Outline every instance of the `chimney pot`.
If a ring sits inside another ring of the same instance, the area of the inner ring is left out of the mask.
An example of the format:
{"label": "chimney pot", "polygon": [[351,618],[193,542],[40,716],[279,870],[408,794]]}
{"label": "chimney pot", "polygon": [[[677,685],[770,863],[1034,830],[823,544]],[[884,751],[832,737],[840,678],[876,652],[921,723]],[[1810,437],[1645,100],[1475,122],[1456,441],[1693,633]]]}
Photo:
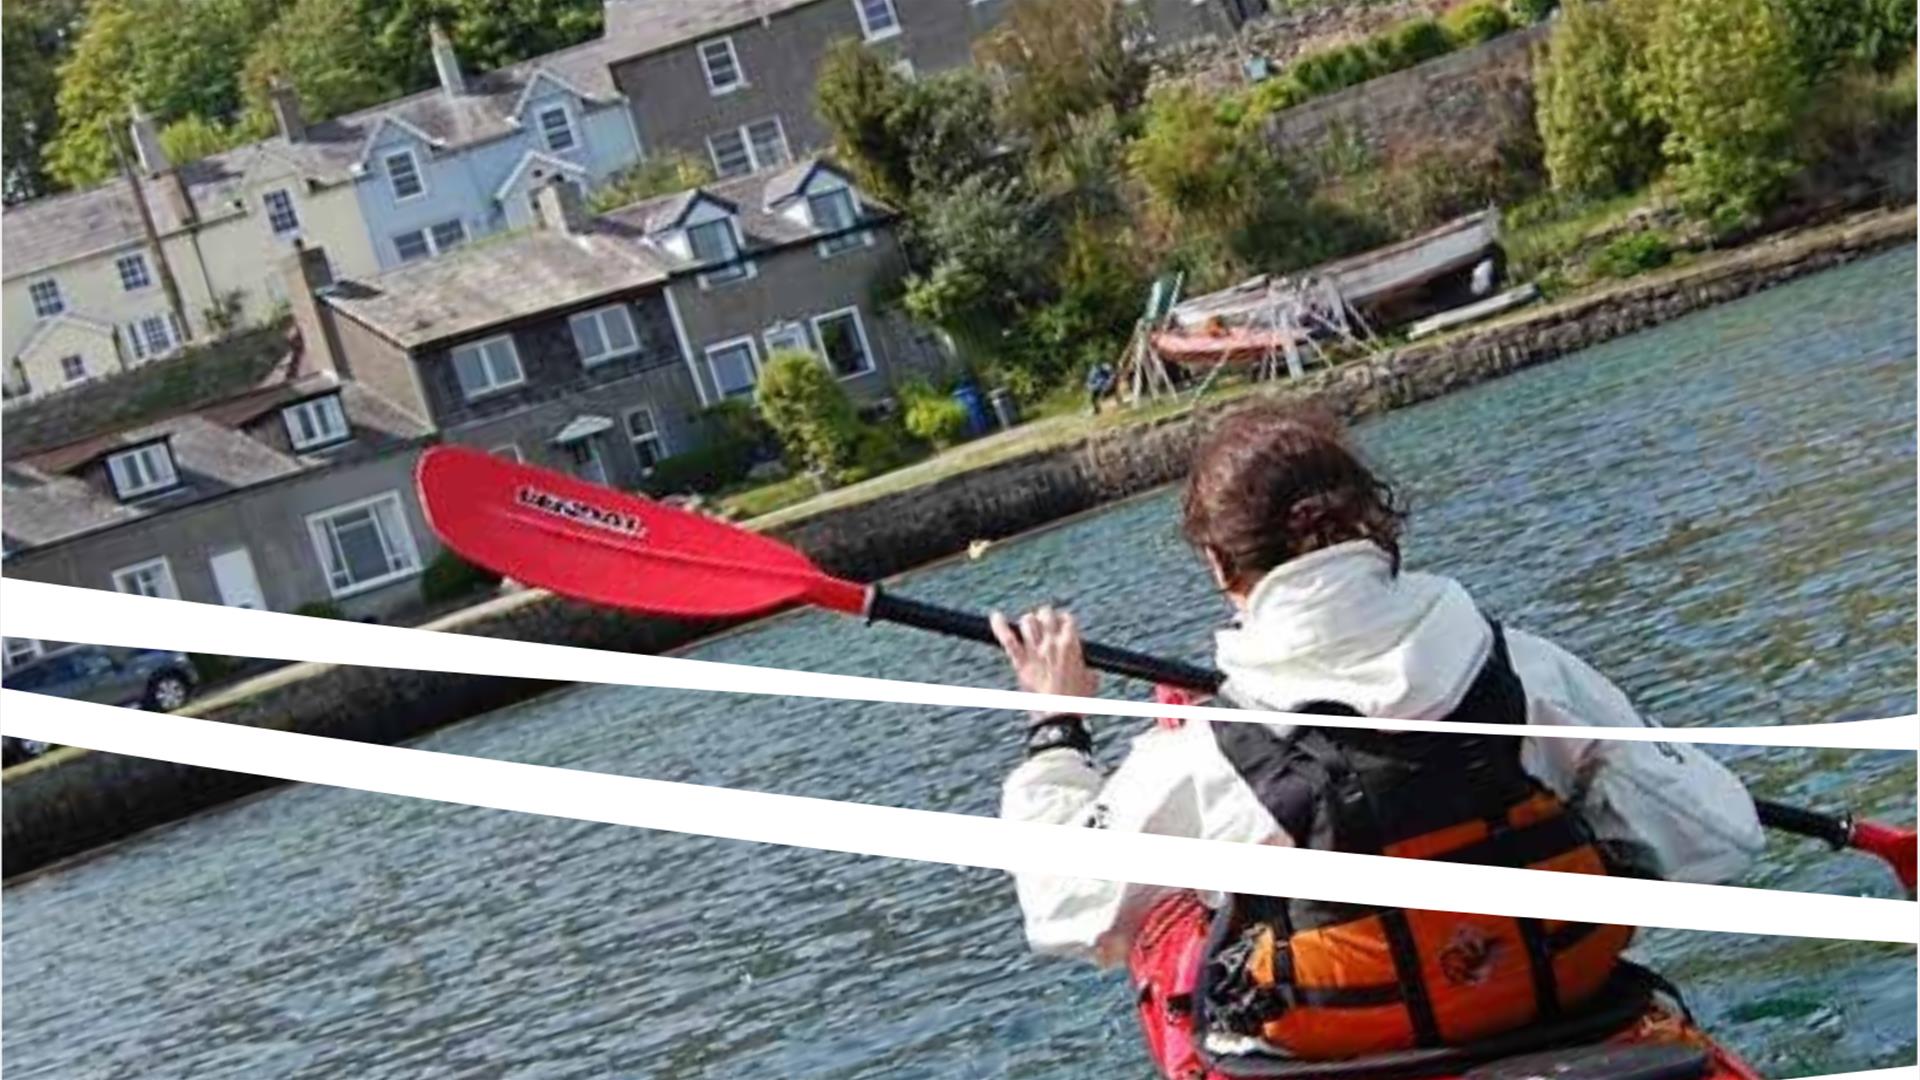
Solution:
{"label": "chimney pot", "polygon": [[283,79],[275,79],[269,90],[269,97],[280,134],[290,143],[303,142],[306,136],[306,126],[298,93],[292,85]]}
{"label": "chimney pot", "polygon": [[466,86],[457,55],[447,34],[438,20],[433,20],[429,28],[430,44],[434,65],[443,89],[448,95],[456,96],[466,93]]}
{"label": "chimney pot", "polygon": [[157,121],[136,104],[132,111],[130,131],[137,159],[143,175],[150,178],[169,171],[172,166],[160,140]]}

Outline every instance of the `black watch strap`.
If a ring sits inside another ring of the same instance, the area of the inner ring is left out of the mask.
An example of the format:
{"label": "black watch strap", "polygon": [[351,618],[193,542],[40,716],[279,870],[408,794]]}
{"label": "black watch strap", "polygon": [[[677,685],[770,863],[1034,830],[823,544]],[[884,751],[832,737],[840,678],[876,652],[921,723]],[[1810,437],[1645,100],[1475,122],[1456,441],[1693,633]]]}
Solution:
{"label": "black watch strap", "polygon": [[1029,728],[1026,743],[1026,752],[1029,757],[1055,749],[1071,749],[1083,754],[1091,754],[1093,744],[1091,735],[1080,715],[1052,715],[1039,721]]}

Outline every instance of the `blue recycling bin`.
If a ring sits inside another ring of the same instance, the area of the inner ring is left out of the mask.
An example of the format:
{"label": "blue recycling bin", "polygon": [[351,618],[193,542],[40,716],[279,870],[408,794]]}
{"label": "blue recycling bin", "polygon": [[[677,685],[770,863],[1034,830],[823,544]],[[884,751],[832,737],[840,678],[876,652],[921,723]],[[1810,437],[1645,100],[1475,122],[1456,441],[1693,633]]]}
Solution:
{"label": "blue recycling bin", "polygon": [[993,418],[986,401],[979,391],[977,386],[970,382],[962,383],[954,390],[953,397],[962,404],[967,413],[969,437],[980,437],[993,429]]}

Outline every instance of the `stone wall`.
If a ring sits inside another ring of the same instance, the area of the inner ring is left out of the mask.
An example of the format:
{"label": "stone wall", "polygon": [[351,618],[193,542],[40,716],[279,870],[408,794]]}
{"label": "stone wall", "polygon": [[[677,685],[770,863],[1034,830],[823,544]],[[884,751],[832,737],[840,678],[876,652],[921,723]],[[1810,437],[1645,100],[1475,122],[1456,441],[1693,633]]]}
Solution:
{"label": "stone wall", "polygon": [[[1814,233],[1760,244],[1685,269],[1509,318],[1497,324],[1406,347],[1372,360],[1321,371],[1277,393],[1314,395],[1350,417],[1366,416],[1444,394],[1914,239],[1914,210],[1909,208],[1866,215]],[[777,532],[836,573],[869,581],[962,551],[976,537],[1001,537],[1175,480],[1219,405],[1146,425],[1114,429],[1081,441],[799,521]],[[140,759],[67,751],[10,771],[0,789],[0,872],[8,877],[267,786],[270,781]],[[546,691],[552,683],[387,669],[296,665],[190,710],[207,718],[369,741],[394,742]],[[721,628],[630,617],[526,592],[452,615],[430,629],[643,653],[666,652]]]}

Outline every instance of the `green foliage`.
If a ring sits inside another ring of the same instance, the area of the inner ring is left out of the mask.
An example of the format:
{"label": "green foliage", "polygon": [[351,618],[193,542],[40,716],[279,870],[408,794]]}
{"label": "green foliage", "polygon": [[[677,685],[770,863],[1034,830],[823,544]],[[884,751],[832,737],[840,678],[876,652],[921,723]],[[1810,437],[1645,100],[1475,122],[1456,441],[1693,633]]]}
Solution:
{"label": "green foliage", "polygon": [[836,160],[851,170],[862,188],[882,199],[901,205],[912,191],[910,154],[892,120],[906,93],[906,81],[886,64],[879,53],[850,38],[834,42],[823,57],[815,91],[815,111],[832,133]]}
{"label": "green foliage", "polygon": [[420,579],[421,600],[428,605],[436,605],[468,597],[483,590],[497,587],[502,580],[500,575],[470,563],[450,550],[443,550],[426,568]]}
{"label": "green foliage", "polygon": [[1002,330],[1017,323],[1029,299],[1047,293],[1047,278],[1058,244],[1057,229],[1046,215],[1046,209],[1022,179],[980,174],[965,178],[946,191],[922,197],[915,233],[915,244],[929,253],[931,266],[909,277],[903,303],[908,312],[926,324],[943,328],[970,347],[990,352],[998,351]]}
{"label": "green foliage", "polygon": [[995,31],[975,48],[980,61],[1001,76],[1007,88],[1001,102],[1010,127],[1044,150],[1068,136],[1074,118],[1109,108],[1124,113],[1137,105],[1145,93],[1149,72],[1143,56],[1131,44],[1141,29],[1140,15],[1121,0],[1014,0]]}
{"label": "green foliage", "polygon": [[854,464],[840,473],[839,480],[844,483],[854,483],[901,467],[921,457],[923,452],[910,445],[901,428],[893,422],[863,424],[855,437],[853,456]]}
{"label": "green foliage", "polygon": [[698,449],[669,457],[657,462],[643,486],[651,494],[659,496],[692,492],[710,494],[744,480],[751,467],[754,444],[725,436],[711,440]]}
{"label": "green foliage", "polygon": [[1673,248],[1667,237],[1660,232],[1646,230],[1625,234],[1612,240],[1590,260],[1589,267],[1599,276],[1624,279],[1668,265],[1673,259]]}
{"label": "green foliage", "polygon": [[82,0],[18,0],[0,7],[0,109],[4,109],[0,135],[5,140],[0,153],[0,190],[7,205],[48,194],[55,186],[43,157],[45,145],[57,128],[58,67],[69,48],[83,11]]}
{"label": "green foliage", "polygon": [[198,160],[221,152],[260,136],[263,132],[250,130],[242,125],[224,125],[190,114],[160,130],[160,142],[170,161],[180,163]]}
{"label": "green foliage", "polygon": [[[1456,37],[1448,28],[1430,18],[1416,18],[1400,23],[1374,39],[1373,49],[1378,54],[1392,59],[1384,68],[1354,81],[1359,81],[1435,59],[1455,49]],[[1391,43],[1384,46],[1378,43],[1383,40]]]}
{"label": "green foliage", "polygon": [[853,464],[860,423],[842,385],[812,353],[796,350],[775,352],[762,367],[755,393],[763,417],[795,464],[833,478]]}
{"label": "green foliage", "polygon": [[1506,8],[1493,0],[1474,0],[1448,12],[1444,23],[1447,34],[1458,47],[1468,47],[1489,41],[1506,33],[1513,28],[1513,22]]}
{"label": "green foliage", "polygon": [[1601,197],[1642,185],[1658,168],[1662,133],[1656,121],[1648,115],[1638,92],[1645,75],[1641,51],[1613,5],[1596,0],[1572,0],[1563,10],[1540,71],[1537,92],[1537,122],[1545,149],[1546,167],[1556,190],[1585,197]]}
{"label": "green foliage", "polygon": [[305,603],[296,608],[293,613],[302,616],[330,619],[342,619],[346,617],[342,609],[333,601],[319,600]]}
{"label": "green foliage", "polygon": [[276,80],[284,80],[297,92],[304,117],[312,121],[340,115],[398,96],[400,84],[362,26],[355,5],[337,0],[296,0],[269,26],[247,57],[240,76],[247,118],[261,132],[272,132],[276,126],[269,93]]}
{"label": "green foliage", "polygon": [[715,175],[710,162],[705,158],[677,152],[655,154],[622,172],[588,196],[587,205],[591,213],[600,214],[650,198],[702,186],[711,182]]}
{"label": "green foliage", "polygon": [[938,449],[945,449],[965,439],[969,420],[966,407],[950,395],[941,393],[923,380],[902,385],[899,396],[904,409],[904,424],[908,433]]}
{"label": "green foliage", "polygon": [[1560,6],[1559,0],[1509,0],[1513,18],[1519,23],[1525,25],[1536,24],[1545,20]]}
{"label": "green foliage", "polygon": [[1179,217],[1215,221],[1234,216],[1271,177],[1270,159],[1261,140],[1224,123],[1212,102],[1194,89],[1182,87],[1155,95],[1148,103],[1142,133],[1127,150],[1127,161],[1133,177],[1144,185],[1155,202],[1164,210]]}
{"label": "green foliage", "polygon": [[1648,102],[1668,128],[1663,148],[1675,190],[1687,210],[1727,229],[1753,219],[1770,207],[1796,168],[1789,152],[1806,87],[1795,58],[1792,29],[1773,0],[1665,0],[1654,13],[1648,47]]}

